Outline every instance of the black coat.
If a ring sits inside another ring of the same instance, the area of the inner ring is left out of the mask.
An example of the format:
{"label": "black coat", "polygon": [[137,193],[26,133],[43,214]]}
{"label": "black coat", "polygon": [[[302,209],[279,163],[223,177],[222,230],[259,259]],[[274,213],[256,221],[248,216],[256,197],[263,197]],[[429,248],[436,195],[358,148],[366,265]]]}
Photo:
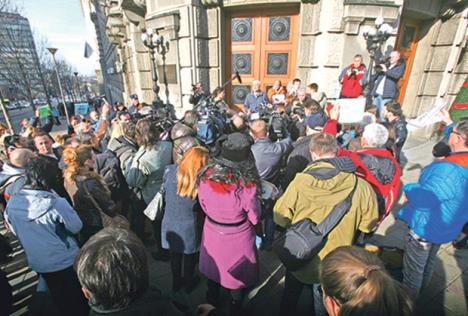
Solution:
{"label": "black coat", "polygon": [[284,175],[281,182],[281,186],[284,190],[294,178],[297,173],[302,172],[305,168],[312,160],[309,148],[310,141],[311,139],[311,135],[299,138],[293,145],[293,150],[289,156]]}
{"label": "black coat", "polygon": [[154,291],[149,290],[143,297],[136,300],[130,304],[127,308],[119,310],[113,312],[103,311],[101,312],[93,308],[90,311],[89,316],[98,316],[102,315],[111,316],[159,316],[184,315],[176,309],[172,303],[168,300],[163,299],[159,293]]}

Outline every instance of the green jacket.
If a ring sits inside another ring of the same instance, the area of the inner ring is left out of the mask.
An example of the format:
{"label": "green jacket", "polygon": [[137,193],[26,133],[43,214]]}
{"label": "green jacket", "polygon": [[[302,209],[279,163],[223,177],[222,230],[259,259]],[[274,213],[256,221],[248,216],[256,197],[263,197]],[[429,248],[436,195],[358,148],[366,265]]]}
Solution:
{"label": "green jacket", "polygon": [[[319,180],[308,174],[298,173],[283,195],[276,203],[274,207],[274,220],[279,226],[286,227],[303,219],[308,218],[318,224],[327,216],[334,206],[345,199],[353,189],[356,177],[353,173],[340,172],[335,177],[325,180]],[[372,188],[365,180],[358,178],[358,184],[352,200],[351,208],[334,229],[330,232],[323,248],[307,265],[292,273],[302,283],[308,284],[319,283],[319,269],[320,261],[330,252],[340,246],[352,245],[358,230],[366,233],[372,230],[378,218],[378,209],[376,196]],[[318,162],[309,166],[305,170],[321,167],[330,168],[335,168],[332,164],[325,162]]]}

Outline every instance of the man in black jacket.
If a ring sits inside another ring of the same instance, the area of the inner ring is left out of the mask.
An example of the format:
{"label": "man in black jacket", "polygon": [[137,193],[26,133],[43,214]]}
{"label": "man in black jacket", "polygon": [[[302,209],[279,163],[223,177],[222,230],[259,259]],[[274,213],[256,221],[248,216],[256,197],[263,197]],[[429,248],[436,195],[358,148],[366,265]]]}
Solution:
{"label": "man in black jacket", "polygon": [[395,157],[400,164],[400,154],[403,146],[406,140],[408,133],[407,127],[407,123],[404,117],[400,104],[395,102],[385,104],[385,112],[384,114],[386,119],[392,124],[395,134]]}
{"label": "man in black jacket", "polygon": [[59,162],[61,161],[62,153],[61,148],[53,148],[54,140],[48,133],[44,132],[40,132],[34,135],[34,145],[39,155],[46,157],[49,160],[53,162],[54,167],[50,172],[54,174],[56,180],[53,185],[52,189],[59,195],[67,199],[71,204],[71,200],[64,187],[62,171],[60,168]]}

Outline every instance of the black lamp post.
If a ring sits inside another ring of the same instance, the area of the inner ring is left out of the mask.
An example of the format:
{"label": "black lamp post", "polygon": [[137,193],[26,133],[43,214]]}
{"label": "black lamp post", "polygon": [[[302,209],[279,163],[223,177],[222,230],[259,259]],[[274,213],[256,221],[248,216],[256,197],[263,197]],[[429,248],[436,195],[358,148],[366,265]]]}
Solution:
{"label": "black lamp post", "polygon": [[[159,35],[158,32],[154,32],[152,29],[148,29],[146,32],[141,35],[142,42],[148,49],[152,63],[152,72],[153,90],[155,94],[155,98],[153,102],[153,106],[159,107],[164,105],[162,101],[159,97],[160,88],[158,85],[158,76],[157,71],[156,58],[155,53],[161,54],[164,63],[163,70],[165,65],[165,56],[169,48],[169,43],[166,41],[165,43],[163,36]],[[170,103],[169,102],[169,92],[167,84],[167,80],[165,71],[163,71],[163,78],[166,88],[165,92],[166,96],[166,104]]]}
{"label": "black lamp post", "polygon": [[377,17],[375,21],[375,26],[365,26],[363,29],[363,35],[366,42],[366,48],[369,53],[370,59],[369,67],[367,71],[366,78],[367,84],[363,92],[367,99],[366,105],[372,105],[372,93],[374,86],[374,81],[375,65],[381,64],[385,62],[383,58],[381,49],[383,45],[390,36],[394,29],[389,25],[385,23],[382,17]]}
{"label": "black lamp post", "polygon": [[81,91],[80,86],[80,85],[79,81],[78,76],[79,73],[77,72],[73,72],[74,76],[75,76],[75,80],[77,87],[77,91],[79,99],[80,103],[82,99]]}

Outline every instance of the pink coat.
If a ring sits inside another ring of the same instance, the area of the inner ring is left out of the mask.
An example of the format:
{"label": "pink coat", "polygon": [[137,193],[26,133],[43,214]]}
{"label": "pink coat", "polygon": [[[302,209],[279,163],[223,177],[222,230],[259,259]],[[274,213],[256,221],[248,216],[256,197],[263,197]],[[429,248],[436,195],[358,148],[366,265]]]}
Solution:
{"label": "pink coat", "polygon": [[254,226],[259,222],[261,214],[261,204],[256,195],[256,186],[243,184],[237,193],[234,185],[222,191],[222,185],[208,180],[202,180],[198,189],[198,197],[201,205],[206,215],[215,221],[221,223],[238,223],[246,219],[242,224],[235,226],[224,226],[213,223],[209,219],[205,219],[201,242],[199,266],[200,272],[208,278],[220,284],[227,289],[239,289],[254,285],[258,279],[257,251],[255,243],[255,231]]}

